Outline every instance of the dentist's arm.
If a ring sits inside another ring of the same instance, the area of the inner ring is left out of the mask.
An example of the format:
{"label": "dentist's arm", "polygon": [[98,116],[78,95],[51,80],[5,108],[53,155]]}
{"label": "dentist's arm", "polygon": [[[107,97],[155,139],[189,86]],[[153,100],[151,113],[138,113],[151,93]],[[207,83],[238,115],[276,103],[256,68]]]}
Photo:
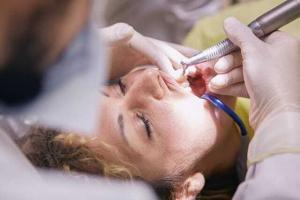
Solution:
{"label": "dentist's arm", "polygon": [[[299,83],[300,73],[300,40],[281,32],[276,32],[266,38],[264,42],[255,37],[249,28],[235,19],[231,18],[225,21],[225,30],[229,38],[237,45],[241,48],[241,55],[235,53],[220,60],[215,67],[219,74],[214,78],[223,77],[219,79],[228,84],[228,88],[223,89],[224,94],[249,95],[251,104],[250,113],[250,124],[255,129],[255,134],[249,146],[248,155],[248,162],[249,168],[245,182],[241,184],[234,198],[235,199],[299,199],[300,193],[297,187],[300,185],[300,176],[299,172],[300,162],[300,133],[299,129],[300,119],[300,87]],[[239,80],[234,78],[239,76]],[[228,78],[231,73],[232,77]]]}
{"label": "dentist's arm", "polygon": [[[210,80],[209,87],[210,91],[220,94],[236,96],[249,96],[251,100],[250,120],[251,126],[255,129],[266,119],[276,113],[281,113],[284,111],[300,111],[300,89],[299,85],[300,71],[300,39],[278,31],[273,33],[262,41],[255,36],[249,28],[234,18],[230,18],[225,21],[224,26],[225,31],[229,39],[241,49],[241,53],[237,52],[233,53],[222,58],[215,64],[214,68],[217,73],[215,77]],[[216,85],[221,86],[216,90]]]}

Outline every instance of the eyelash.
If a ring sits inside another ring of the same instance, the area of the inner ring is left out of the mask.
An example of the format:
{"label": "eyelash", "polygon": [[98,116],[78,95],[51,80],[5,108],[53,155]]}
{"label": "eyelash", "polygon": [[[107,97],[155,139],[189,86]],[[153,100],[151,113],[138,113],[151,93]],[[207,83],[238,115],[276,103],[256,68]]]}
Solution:
{"label": "eyelash", "polygon": [[145,117],[143,114],[139,114],[138,112],[137,116],[140,120],[141,118],[141,120],[144,124],[147,134],[148,138],[152,139],[151,138],[151,133],[152,133],[150,121],[146,118]]}
{"label": "eyelash", "polygon": [[118,81],[118,84],[121,91],[124,96],[126,92],[126,88],[125,84],[123,84],[121,77]]}
{"label": "eyelash", "polygon": [[[144,124],[144,126],[146,130],[148,138],[151,138],[151,133],[152,133],[150,121],[142,114],[139,114],[138,112],[137,116]],[[126,93],[126,85],[123,83],[121,77],[118,81],[118,84],[121,91],[124,96]]]}

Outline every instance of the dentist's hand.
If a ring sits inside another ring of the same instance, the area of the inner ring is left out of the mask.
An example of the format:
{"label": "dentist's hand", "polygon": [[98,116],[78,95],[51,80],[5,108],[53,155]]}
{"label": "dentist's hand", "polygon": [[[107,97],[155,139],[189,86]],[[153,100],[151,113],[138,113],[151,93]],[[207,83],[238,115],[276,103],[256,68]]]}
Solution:
{"label": "dentist's hand", "polygon": [[225,32],[231,41],[241,48],[241,53],[236,52],[222,58],[215,64],[214,69],[218,74],[210,81],[209,90],[216,93],[221,94],[239,96],[249,96],[251,100],[250,121],[254,128],[265,118],[272,113],[287,111],[300,110],[300,40],[285,33],[279,32],[275,32],[269,36],[263,41],[256,37],[249,28],[234,18],[228,18],[224,24]]}
{"label": "dentist's hand", "polygon": [[101,33],[105,43],[108,45],[110,53],[111,59],[110,78],[115,78],[123,75],[130,71],[133,68],[137,66],[151,64],[158,66],[162,70],[172,75],[175,73],[175,69],[181,67],[180,62],[186,58],[183,54],[189,56],[195,52],[194,50],[180,46],[174,45],[170,45],[164,42],[150,38],[145,37],[135,31],[132,27],[127,24],[122,23],[118,23],[106,28],[101,29]]}

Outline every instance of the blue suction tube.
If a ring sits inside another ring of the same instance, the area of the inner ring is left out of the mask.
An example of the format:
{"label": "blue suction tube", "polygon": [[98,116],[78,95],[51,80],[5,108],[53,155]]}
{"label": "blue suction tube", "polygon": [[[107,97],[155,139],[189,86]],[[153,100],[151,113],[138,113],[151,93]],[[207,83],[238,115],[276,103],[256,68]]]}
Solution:
{"label": "blue suction tube", "polygon": [[206,100],[212,103],[213,105],[222,110],[232,118],[235,123],[239,126],[241,135],[244,136],[248,135],[247,134],[247,131],[244,124],[238,115],[229,107],[225,104],[219,99],[211,94],[205,93],[205,94],[201,96],[201,98]]}

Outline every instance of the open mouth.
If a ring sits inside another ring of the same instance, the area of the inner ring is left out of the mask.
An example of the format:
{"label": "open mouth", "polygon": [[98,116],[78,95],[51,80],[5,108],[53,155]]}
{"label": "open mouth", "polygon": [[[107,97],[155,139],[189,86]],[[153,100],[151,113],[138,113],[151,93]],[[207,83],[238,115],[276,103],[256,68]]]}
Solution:
{"label": "open mouth", "polygon": [[207,93],[207,87],[210,80],[215,74],[215,73],[212,69],[212,68],[205,66],[195,66],[196,69],[197,70],[192,73],[186,75],[186,79],[192,91],[196,96],[201,97],[206,91]]}
{"label": "open mouth", "polygon": [[191,75],[187,76],[187,80],[192,91],[196,96],[200,97],[205,93],[207,89],[206,85],[206,81],[204,79],[202,74],[196,74],[198,75],[189,76]]}
{"label": "open mouth", "polygon": [[175,79],[174,77],[162,71],[160,71],[161,78],[162,78],[164,82],[170,90],[176,91],[182,90],[183,88],[191,92],[195,95],[199,97],[201,97],[206,91],[207,93],[207,86],[211,78],[213,77],[214,73],[212,69],[207,67],[203,67],[196,69],[198,70],[190,74],[184,75]]}

